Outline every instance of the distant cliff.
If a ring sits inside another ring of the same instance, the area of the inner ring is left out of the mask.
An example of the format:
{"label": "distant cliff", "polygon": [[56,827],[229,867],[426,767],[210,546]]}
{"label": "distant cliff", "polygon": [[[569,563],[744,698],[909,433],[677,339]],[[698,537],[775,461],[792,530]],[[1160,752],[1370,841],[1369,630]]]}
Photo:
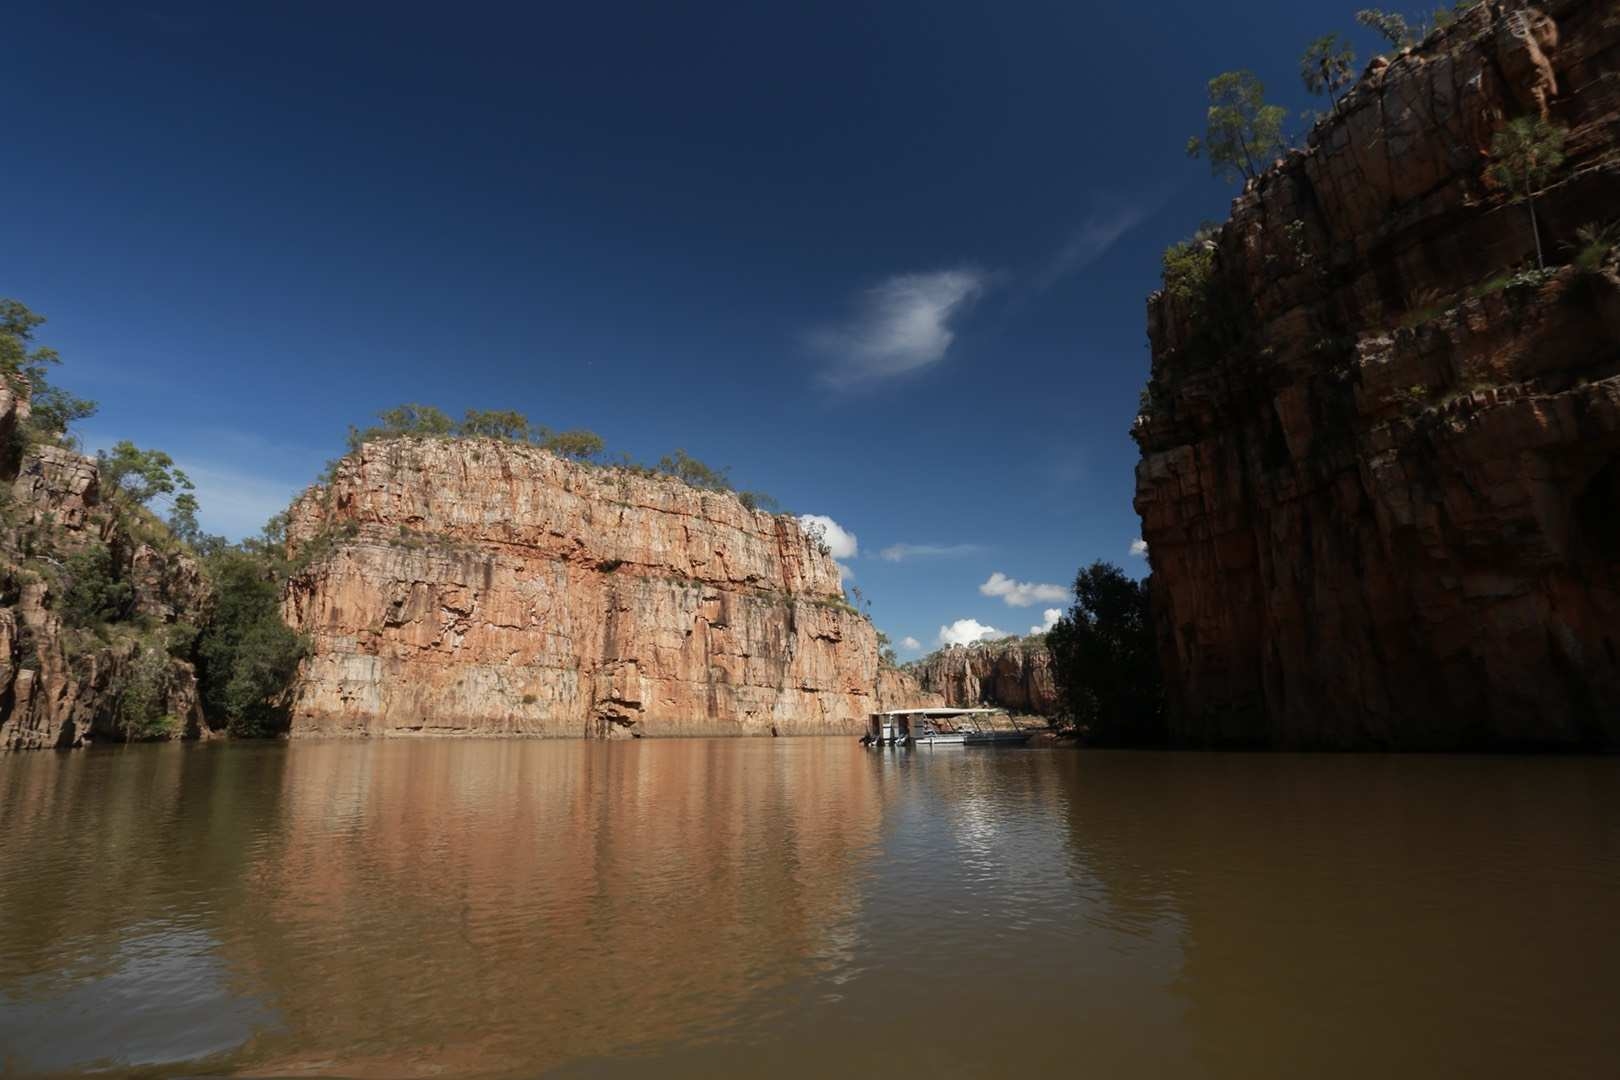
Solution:
{"label": "distant cliff", "polygon": [[988,642],[942,649],[909,666],[923,689],[939,694],[947,706],[960,707],[987,705],[1038,715],[1056,715],[1060,706],[1052,668],[1052,656],[1039,639]]}
{"label": "distant cliff", "polygon": [[[1415,49],[1374,65],[1308,142],[1249,186],[1210,246],[1207,278],[1183,279],[1148,305],[1154,371],[1133,433],[1141,449],[1136,501],[1152,556],[1154,605],[1174,737],[1182,743],[1358,747],[1588,747],[1620,744],[1620,261],[1599,233],[1620,219],[1620,14],[1611,2],[1560,0],[1515,13],[1506,4],[1482,3]],[[1485,169],[1493,136],[1511,117],[1542,115],[1567,131],[1567,160],[1534,204],[1554,271],[1536,273],[1528,209],[1491,183]]]}
{"label": "distant cliff", "polygon": [[209,601],[209,588],[196,561],[158,523],[144,519],[139,511],[116,512],[102,500],[96,460],[55,445],[25,443],[21,436],[31,408],[25,390],[0,379],[0,641],[0,749],[71,748],[100,738],[113,740],[194,737],[209,731],[198,703],[196,674],[186,655]]}
{"label": "distant cliff", "polygon": [[[312,646],[295,689],[291,734],[499,734],[604,737],[691,735],[857,733],[879,701],[878,642],[871,623],[846,602],[831,554],[793,518],[749,509],[732,493],[697,489],[676,480],[569,462],[533,446],[493,439],[394,438],[366,443],[339,463],[329,484],[312,489],[292,507],[288,551],[304,568],[291,580],[285,610],[289,623],[309,636]],[[884,705],[904,704],[916,688],[893,674],[883,682]]]}

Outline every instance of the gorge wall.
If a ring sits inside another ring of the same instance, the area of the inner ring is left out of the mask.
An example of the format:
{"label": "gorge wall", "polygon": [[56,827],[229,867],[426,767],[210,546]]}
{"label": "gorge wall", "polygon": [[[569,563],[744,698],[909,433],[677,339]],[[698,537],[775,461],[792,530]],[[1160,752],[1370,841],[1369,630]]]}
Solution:
{"label": "gorge wall", "polygon": [[938,694],[945,705],[955,707],[996,706],[1023,713],[1051,716],[1060,711],[1050,652],[1037,639],[979,643],[941,649],[909,666],[923,689]]}
{"label": "gorge wall", "polygon": [[[209,602],[209,590],[198,564],[155,521],[145,537],[140,516],[116,512],[102,500],[97,460],[56,445],[24,443],[22,433],[30,412],[26,391],[0,379],[0,597],[0,749],[73,748],[97,739],[196,737],[209,732],[198,701],[196,673],[190,660],[170,654],[177,641],[183,653]],[[74,556],[91,551],[105,552],[105,574],[124,587],[116,599],[116,621],[78,626],[63,614],[64,599],[83,566]]]}
{"label": "gorge wall", "polygon": [[498,734],[589,737],[859,733],[874,708],[907,703],[916,686],[892,672],[880,682],[876,631],[844,598],[838,567],[823,546],[792,518],[748,509],[731,493],[701,490],[671,479],[573,463],[531,446],[500,441],[397,438],[367,443],[337,464],[330,483],[309,490],[291,509],[288,554],[306,565],[290,582],[285,611],[288,622],[309,637],[312,649],[293,692],[291,734]]}
{"label": "gorge wall", "polygon": [[1596,0],[1555,0],[1514,15],[1502,4],[1483,3],[1415,49],[1374,65],[1308,142],[1247,187],[1216,237],[1208,281],[1154,295],[1148,307],[1154,372],[1133,432],[1141,450],[1135,502],[1151,552],[1153,598],[1173,734],[1180,743],[1345,747],[1611,747],[1620,742],[1620,274],[1614,250],[1591,246],[1582,264],[1506,277],[1535,262],[1528,211],[1490,183],[1485,170],[1492,137],[1511,117],[1540,113],[1567,130],[1567,161],[1535,203],[1550,262],[1571,264],[1580,226],[1613,223],[1620,214],[1620,5]]}

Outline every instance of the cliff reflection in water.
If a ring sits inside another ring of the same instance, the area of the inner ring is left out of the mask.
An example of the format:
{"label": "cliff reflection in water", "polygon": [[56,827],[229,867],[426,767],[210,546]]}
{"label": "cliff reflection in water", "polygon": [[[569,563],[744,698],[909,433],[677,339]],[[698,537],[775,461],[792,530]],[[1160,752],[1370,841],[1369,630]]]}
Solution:
{"label": "cliff reflection in water", "polygon": [[0,1073],[72,1072],[94,1065],[269,1076],[410,1076],[1012,1075],[1084,1070],[1108,1077],[1593,1076],[1620,1057],[1620,934],[1620,759],[1231,755],[1046,751],[865,751],[847,739],[607,742],[406,741],[148,747],[12,758],[0,772]]}
{"label": "cliff reflection in water", "polygon": [[277,842],[253,862],[255,924],[277,928],[231,956],[278,1005],[300,1048],[364,1058],[421,1046],[439,1060],[532,1066],[537,1045],[559,1059],[692,1032],[722,1023],[739,998],[790,976],[843,964],[857,897],[853,875],[876,836],[878,789],[860,759],[826,742],[804,742],[785,755],[756,743],[740,754],[732,744],[692,741],[656,745],[435,743],[293,747],[283,778],[283,825]]}

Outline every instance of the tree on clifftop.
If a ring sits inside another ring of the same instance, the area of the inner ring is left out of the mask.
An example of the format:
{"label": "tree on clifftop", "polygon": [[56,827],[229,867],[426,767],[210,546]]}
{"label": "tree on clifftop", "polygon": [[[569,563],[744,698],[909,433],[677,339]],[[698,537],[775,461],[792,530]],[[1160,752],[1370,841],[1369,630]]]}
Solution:
{"label": "tree on clifftop", "polygon": [[1349,43],[1337,34],[1328,34],[1315,39],[1306,49],[1301,59],[1301,78],[1308,92],[1314,95],[1326,94],[1331,98],[1333,114],[1338,112],[1337,91],[1350,84],[1353,79],[1355,55]]}
{"label": "tree on clifftop", "polygon": [[1222,179],[1254,179],[1273,157],[1286,149],[1281,127],[1287,110],[1264,102],[1264,85],[1251,71],[1242,70],[1222,74],[1209,81],[1208,90],[1210,102],[1205,136],[1188,139],[1187,154],[1192,157],[1208,156],[1213,172]]}
{"label": "tree on clifftop", "polygon": [[1150,613],[1148,582],[1135,582],[1116,566],[1099,561],[1080,571],[1074,583],[1075,603],[1045,636],[1060,696],[1079,730],[1094,742],[1106,744],[1138,744],[1163,742],[1165,735],[1162,686]]}
{"label": "tree on clifftop", "polygon": [[1534,200],[1536,194],[1546,185],[1552,174],[1565,160],[1564,148],[1565,132],[1539,116],[1523,116],[1512,121],[1494,136],[1491,146],[1488,176],[1528,205],[1535,245],[1538,268],[1544,269],[1545,265]]}
{"label": "tree on clifftop", "polygon": [[46,320],[19,301],[0,298],[0,377],[29,396],[31,408],[26,430],[18,430],[17,437],[24,441],[60,441],[66,439],[70,425],[94,415],[97,405],[92,401],[74,396],[51,384],[46,375],[48,369],[60,363],[60,357],[56,350],[41,346],[31,348],[35,330]]}

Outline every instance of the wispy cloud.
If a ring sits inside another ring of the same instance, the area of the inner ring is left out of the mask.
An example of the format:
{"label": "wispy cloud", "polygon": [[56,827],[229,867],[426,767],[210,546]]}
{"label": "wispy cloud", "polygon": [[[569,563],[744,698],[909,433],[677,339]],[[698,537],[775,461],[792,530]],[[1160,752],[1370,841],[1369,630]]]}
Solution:
{"label": "wispy cloud", "polygon": [[983,624],[972,618],[964,618],[940,627],[937,640],[941,646],[960,645],[967,645],[982,641],[993,640],[1011,636],[991,626]]}
{"label": "wispy cloud", "polygon": [[982,550],[980,545],[969,543],[942,545],[898,543],[884,548],[878,553],[881,559],[892,562],[899,562],[915,558],[942,557],[953,557],[973,554]]}
{"label": "wispy cloud", "polygon": [[1130,231],[1157,212],[1167,201],[1171,192],[1168,188],[1130,199],[1099,198],[1091,213],[1076,227],[1071,230],[1059,249],[1035,276],[1033,284],[1038,291],[1050,288],[1067,275],[1084,268],[1099,259]]}
{"label": "wispy cloud", "polygon": [[270,517],[287,508],[303,487],[229,468],[183,461],[178,463],[195,485],[195,494],[199,504],[199,522],[204,531],[222,535],[234,540],[257,534]]}
{"label": "wispy cloud", "polygon": [[1129,547],[1129,552],[1132,557],[1147,558],[1149,549],[1148,545],[1141,537],[1133,539]]}
{"label": "wispy cloud", "polygon": [[954,322],[987,287],[988,275],[972,268],[895,275],[862,293],[851,318],[842,324],[820,328],[809,338],[813,348],[827,358],[828,365],[821,374],[828,383],[838,386],[905,373],[941,360],[955,339]]}
{"label": "wispy cloud", "polygon": [[994,572],[987,581],[979,586],[979,593],[989,597],[999,597],[1009,606],[1028,607],[1040,602],[1059,602],[1068,598],[1068,590],[1060,585],[1017,581],[1000,572]]}

